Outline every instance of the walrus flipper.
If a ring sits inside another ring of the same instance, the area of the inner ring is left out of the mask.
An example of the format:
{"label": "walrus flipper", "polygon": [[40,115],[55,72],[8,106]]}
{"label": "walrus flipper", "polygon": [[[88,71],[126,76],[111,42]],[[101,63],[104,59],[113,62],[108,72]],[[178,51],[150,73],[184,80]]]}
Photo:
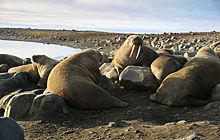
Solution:
{"label": "walrus flipper", "polygon": [[129,104],[125,102],[121,101],[120,100],[112,96],[114,98],[115,98],[115,104],[114,102],[113,107],[123,108],[129,106]]}
{"label": "walrus flipper", "polygon": [[211,101],[205,100],[201,100],[190,97],[188,97],[184,98],[181,102],[180,100],[180,105],[183,106],[189,106],[193,107],[198,106],[202,106],[207,104]]}

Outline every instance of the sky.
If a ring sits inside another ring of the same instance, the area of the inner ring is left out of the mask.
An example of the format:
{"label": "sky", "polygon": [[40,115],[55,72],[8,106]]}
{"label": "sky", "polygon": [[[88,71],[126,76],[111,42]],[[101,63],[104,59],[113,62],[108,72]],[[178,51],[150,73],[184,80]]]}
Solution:
{"label": "sky", "polygon": [[197,32],[220,31],[220,0],[0,0],[0,27],[21,28],[57,29],[66,29],[102,31],[122,33],[153,33],[176,32],[191,32],[189,31]]}

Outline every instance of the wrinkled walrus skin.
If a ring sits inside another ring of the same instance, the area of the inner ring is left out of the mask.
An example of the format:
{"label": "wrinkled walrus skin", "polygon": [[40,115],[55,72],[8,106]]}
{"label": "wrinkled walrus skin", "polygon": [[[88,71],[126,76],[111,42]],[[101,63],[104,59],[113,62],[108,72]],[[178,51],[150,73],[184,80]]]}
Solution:
{"label": "wrinkled walrus skin", "polygon": [[152,62],[159,56],[155,51],[148,47],[144,46],[143,45],[143,41],[140,36],[134,35],[132,35],[128,37],[120,48],[116,51],[114,55],[114,59],[112,61],[113,64],[117,67],[124,69],[128,66],[132,65],[137,66],[147,66],[149,67]]}
{"label": "wrinkled walrus skin", "polygon": [[[36,64],[38,70],[37,70],[40,77],[38,84],[40,86],[46,87],[47,83],[47,80],[49,75],[51,71],[60,61],[56,60],[45,55],[33,55],[31,59],[32,59],[32,65],[34,64],[34,65]],[[33,63],[34,61],[35,63]],[[34,66],[33,67],[34,69]]]}
{"label": "wrinkled walrus skin", "polygon": [[212,49],[208,47],[204,47],[200,49],[195,57],[186,62],[182,69],[167,76],[162,82],[156,93],[150,96],[150,99],[157,102],[168,105],[169,106],[200,106],[209,103],[209,98],[211,94],[211,92],[213,88],[216,84],[220,83],[220,62],[218,58]]}
{"label": "wrinkled walrus skin", "polygon": [[107,92],[101,88],[97,85],[100,81],[102,77],[99,70],[99,63],[102,59],[102,55],[98,51],[90,49],[88,49],[70,56],[56,65],[49,75],[48,80],[47,87],[49,92],[60,96],[64,98],[68,104],[72,107],[80,109],[97,109],[117,107],[125,107],[129,105],[112,96]]}

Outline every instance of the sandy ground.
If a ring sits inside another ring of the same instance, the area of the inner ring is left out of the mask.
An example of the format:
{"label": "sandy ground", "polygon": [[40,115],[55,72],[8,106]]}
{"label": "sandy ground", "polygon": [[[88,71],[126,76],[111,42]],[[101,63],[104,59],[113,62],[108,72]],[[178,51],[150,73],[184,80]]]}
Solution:
{"label": "sandy ground", "polygon": [[[79,110],[72,108],[67,108],[67,113],[57,114],[52,118],[33,121],[27,120],[16,120],[23,127],[25,134],[25,139],[174,139],[185,138],[189,136],[199,137],[201,139],[210,139],[215,140],[220,139],[220,107],[219,105],[208,107],[209,106],[193,107],[169,107],[149,100],[149,96],[154,92],[148,91],[131,91],[119,88],[108,92],[121,100],[129,103],[129,107],[125,108],[117,108],[98,110]],[[7,39],[31,41],[66,45],[74,47],[86,48],[94,48],[105,52],[109,55],[120,46],[128,35],[114,33],[94,32],[79,32],[73,31],[66,35],[66,31],[54,31],[50,30],[46,32],[59,33],[52,37],[45,35],[38,38],[34,35],[23,35],[26,30],[18,29],[9,29],[0,29],[0,39]],[[219,33],[212,32],[208,33],[197,33],[171,34],[178,38],[175,42],[179,42],[184,39],[187,40],[192,40],[196,38],[202,38],[210,43],[215,42],[220,35]],[[152,41],[156,37],[163,38],[170,35],[164,34],[149,34],[151,35],[142,34],[147,38],[143,40],[147,44],[148,40]],[[35,32],[40,30],[34,30],[26,29],[30,32]],[[212,37],[217,35],[217,39]]]}

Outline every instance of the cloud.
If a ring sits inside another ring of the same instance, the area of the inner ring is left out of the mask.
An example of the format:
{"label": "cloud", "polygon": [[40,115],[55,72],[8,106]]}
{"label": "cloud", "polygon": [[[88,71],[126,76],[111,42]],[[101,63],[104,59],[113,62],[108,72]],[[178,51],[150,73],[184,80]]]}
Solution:
{"label": "cloud", "polygon": [[220,16],[219,8],[220,4],[220,0],[202,0],[198,2],[197,0],[155,0],[135,0],[137,1],[129,0],[77,0],[25,0],[8,0],[0,3],[0,26],[13,26],[26,27],[49,28],[57,28],[99,30],[122,32],[146,32],[150,31],[163,32],[177,32],[194,30],[199,31],[203,31],[215,28],[215,30],[219,30]]}

